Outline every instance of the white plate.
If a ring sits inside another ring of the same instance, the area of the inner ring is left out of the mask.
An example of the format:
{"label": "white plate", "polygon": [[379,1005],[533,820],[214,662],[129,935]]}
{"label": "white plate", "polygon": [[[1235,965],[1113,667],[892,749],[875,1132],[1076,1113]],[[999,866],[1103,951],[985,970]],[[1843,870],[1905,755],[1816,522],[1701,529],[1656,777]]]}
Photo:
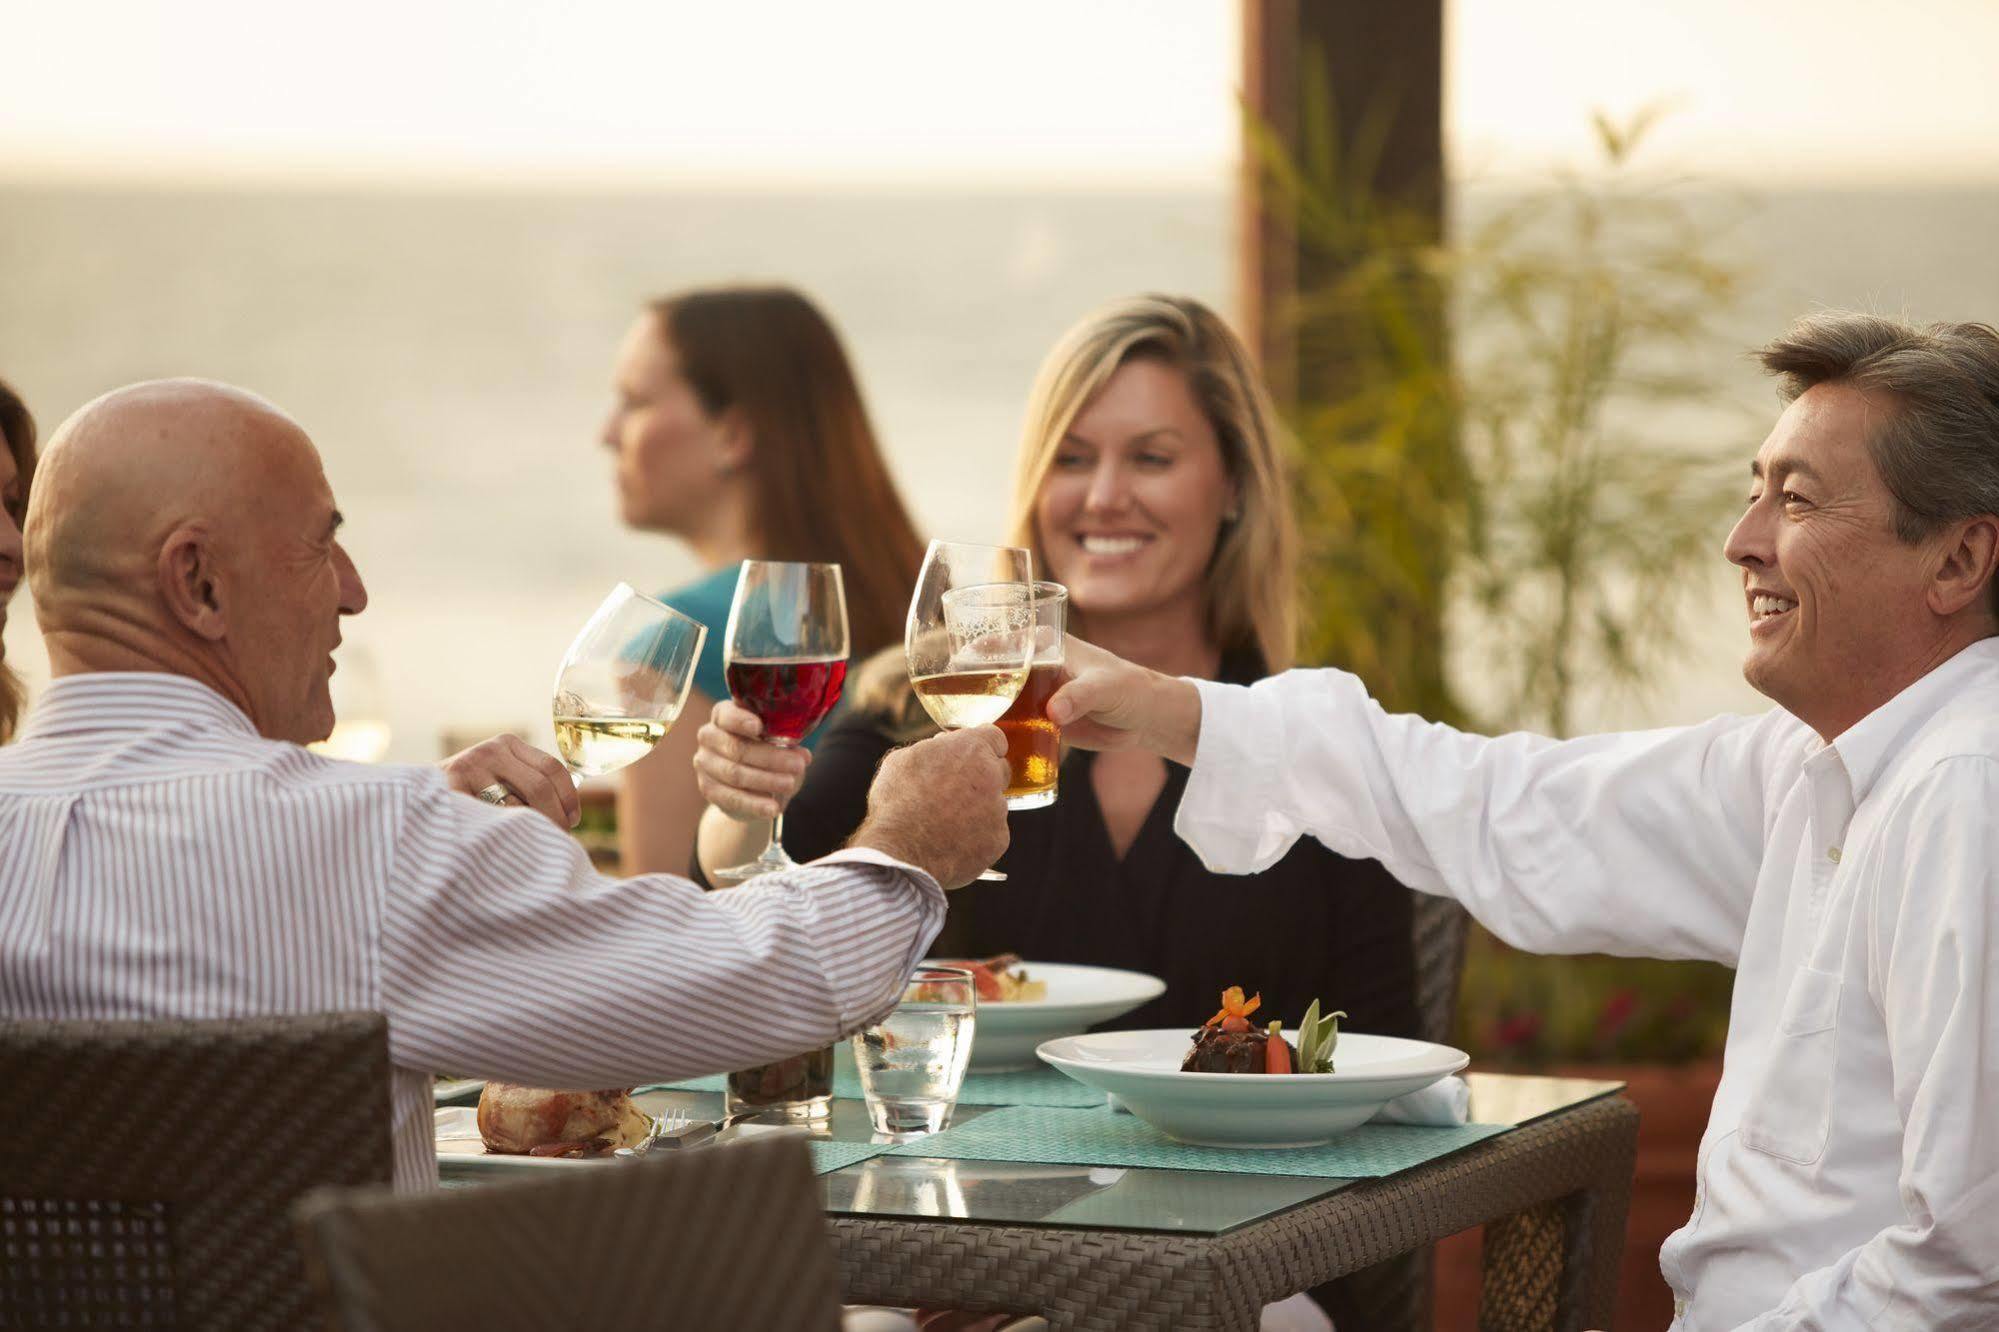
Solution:
{"label": "white plate", "polygon": [[[470,1107],[446,1107],[435,1110],[435,1147],[440,1166],[448,1165],[454,1170],[490,1171],[499,1173],[585,1167],[615,1163],[621,1159],[612,1155],[576,1158],[488,1152],[476,1129],[476,1111]],[[806,1133],[804,1126],[739,1124],[730,1127],[720,1140],[722,1144],[777,1133]],[[699,1146],[683,1150],[705,1150]]]}
{"label": "white plate", "polygon": [[588,1158],[543,1157],[490,1153],[478,1139],[465,1140],[440,1140],[435,1144],[440,1165],[449,1164],[452,1168],[502,1172],[556,1168],[574,1168],[615,1163],[619,1158],[608,1156]]}
{"label": "white plate", "polygon": [[[1415,1040],[1342,1032],[1337,1044],[1332,1074],[1286,1075],[1184,1073],[1178,1070],[1192,1044],[1189,1030],[1175,1029],[1109,1032],[1060,1038],[1043,1043],[1037,1052],[1042,1059],[1082,1083],[1114,1095],[1137,1117],[1174,1140],[1204,1146],[1282,1148],[1318,1145],[1368,1120],[1388,1101],[1427,1086],[1466,1067],[1469,1056],[1453,1048]],[[1284,1033],[1295,1044],[1296,1032]]]}
{"label": "white plate", "polygon": [[1027,961],[1021,964],[1030,979],[1047,982],[1047,998],[1037,1001],[983,1002],[978,1005],[969,1069],[974,1072],[1001,1072],[1035,1067],[1037,1047],[1047,1040],[1083,1032],[1095,1025],[1126,1014],[1164,993],[1165,982],[1147,974],[1102,967]]}

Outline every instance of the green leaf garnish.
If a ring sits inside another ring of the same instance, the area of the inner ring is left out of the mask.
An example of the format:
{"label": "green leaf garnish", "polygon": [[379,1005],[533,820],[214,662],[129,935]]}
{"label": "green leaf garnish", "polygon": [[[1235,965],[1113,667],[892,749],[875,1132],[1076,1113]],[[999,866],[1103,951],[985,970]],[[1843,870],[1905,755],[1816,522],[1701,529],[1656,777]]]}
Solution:
{"label": "green leaf garnish", "polygon": [[1302,1073],[1330,1073],[1334,1071],[1333,1056],[1338,1039],[1338,1020],[1347,1016],[1342,1010],[1321,1016],[1319,1001],[1314,999],[1300,1023],[1298,1030],[1298,1071]]}

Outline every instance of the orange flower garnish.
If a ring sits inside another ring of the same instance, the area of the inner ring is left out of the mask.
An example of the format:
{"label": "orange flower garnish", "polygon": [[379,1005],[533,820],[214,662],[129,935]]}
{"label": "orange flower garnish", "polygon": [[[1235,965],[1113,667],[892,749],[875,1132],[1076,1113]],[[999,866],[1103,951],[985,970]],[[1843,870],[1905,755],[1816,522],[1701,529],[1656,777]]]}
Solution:
{"label": "orange flower garnish", "polygon": [[1247,1029],[1249,1016],[1261,1006],[1260,992],[1246,1001],[1242,989],[1238,986],[1231,986],[1221,995],[1222,1009],[1203,1025],[1212,1027],[1225,1024],[1229,1019],[1237,1019],[1242,1025],[1229,1028],[1237,1031]]}

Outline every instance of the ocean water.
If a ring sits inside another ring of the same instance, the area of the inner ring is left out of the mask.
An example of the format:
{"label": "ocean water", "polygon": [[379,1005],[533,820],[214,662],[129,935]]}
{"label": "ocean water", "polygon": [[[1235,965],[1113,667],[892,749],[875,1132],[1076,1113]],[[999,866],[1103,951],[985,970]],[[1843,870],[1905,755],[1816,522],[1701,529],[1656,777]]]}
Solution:
{"label": "ocean water", "polygon": [[[816,297],[843,330],[903,491],[928,533],[981,540],[1000,532],[1025,394],[1044,350],[1084,310],[1121,294],[1162,288],[1225,303],[1232,262],[1225,194],[588,195],[233,194],[0,190],[0,372],[28,397],[46,430],[95,393],[144,377],[192,373],[252,387],[292,413],[320,445],[372,603],[345,631],[385,677],[395,757],[433,758],[441,731],[509,728],[548,741],[550,682],[567,642],[616,581],[662,590],[696,573],[694,561],[670,538],[624,531],[615,513],[609,454],[598,444],[615,345],[643,298],[693,284],[742,279],[791,281]],[[8,658],[35,680],[45,671],[22,593],[7,631]]]}
{"label": "ocean water", "polygon": [[[263,392],[299,419],[321,447],[372,602],[346,633],[380,671],[396,757],[433,758],[442,732],[516,728],[547,743],[550,678],[570,636],[615,581],[664,589],[695,572],[689,556],[668,538],[623,531],[612,503],[609,457],[597,443],[614,344],[643,298],[692,284],[739,279],[792,281],[819,299],[845,333],[904,493],[929,533],[981,540],[999,534],[1025,394],[1042,353],[1069,323],[1099,302],[1138,290],[1174,290],[1233,307],[1233,205],[1225,189],[1168,192],[543,194],[176,191],[11,187],[0,190],[0,373],[24,392],[47,429],[91,395],[142,377],[196,373]],[[1990,261],[1999,187],[1915,191],[1827,190],[1732,195],[1726,246],[1752,279],[1704,359],[1741,412],[1745,466],[1775,401],[1740,352],[1810,307],[1862,306],[1928,318],[1999,319],[1999,266]],[[1757,705],[1735,671],[1745,633],[1717,534],[1713,583],[1681,654],[1647,697],[1597,700],[1582,711],[1587,726],[1646,724]],[[36,682],[46,674],[23,594],[7,633],[8,658]]]}

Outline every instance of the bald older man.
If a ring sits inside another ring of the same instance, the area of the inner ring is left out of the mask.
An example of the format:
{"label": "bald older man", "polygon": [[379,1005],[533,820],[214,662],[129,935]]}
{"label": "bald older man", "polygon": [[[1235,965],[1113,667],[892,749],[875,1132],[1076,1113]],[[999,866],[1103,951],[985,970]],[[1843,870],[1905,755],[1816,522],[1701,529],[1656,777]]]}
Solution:
{"label": "bald older man", "polygon": [[[362,580],[337,538],[341,519],[311,440],[274,406],[240,390],[194,380],[123,388],[84,407],[55,432],[38,472],[27,521],[27,569],[55,678],[0,761],[0,1012],[17,1018],[223,1017],[355,1008],[385,1012],[390,1023],[396,1180],[407,1187],[435,1179],[429,1081],[440,1070],[539,1086],[599,1088],[755,1066],[827,1044],[887,1011],[943,919],[942,887],[962,884],[1005,848],[1003,737],[989,727],[915,745],[885,764],[871,795],[871,816],[847,852],[714,896],[670,875],[605,879],[557,824],[573,818],[575,793],[559,763],[514,741],[492,741],[459,758],[451,770],[339,763],[301,749],[333,726],[328,683],[342,618],[366,607]],[[499,809],[462,794],[499,781],[544,812]]]}

